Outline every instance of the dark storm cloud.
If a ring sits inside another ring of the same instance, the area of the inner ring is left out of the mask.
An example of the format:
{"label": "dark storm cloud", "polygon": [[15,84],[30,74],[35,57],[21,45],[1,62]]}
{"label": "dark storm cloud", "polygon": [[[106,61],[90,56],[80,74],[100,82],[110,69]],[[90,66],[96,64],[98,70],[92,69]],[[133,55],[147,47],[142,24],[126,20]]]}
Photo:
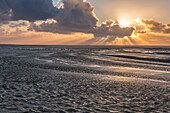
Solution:
{"label": "dark storm cloud", "polygon": [[44,32],[48,32],[57,33],[67,34],[71,33],[71,29],[72,29],[74,28],[70,28],[70,29],[66,27],[60,26],[56,20],[52,19],[49,19],[45,21],[37,21],[33,23],[32,22],[29,28],[30,31]]}
{"label": "dark storm cloud", "polygon": [[84,2],[84,0],[63,0],[63,8],[58,9],[59,11],[59,15],[54,18],[55,22],[54,21],[49,23],[49,20],[48,22],[46,21],[40,25],[33,24],[31,27],[31,29],[33,29],[36,31],[40,31],[53,32],[55,33],[60,32],[64,33],[75,32],[89,32],[89,28],[91,30],[92,28],[92,31],[94,27],[96,27],[98,20],[94,13],[94,9],[89,2]]}
{"label": "dark storm cloud", "polygon": [[166,33],[170,33],[170,24],[164,24],[160,22],[158,22],[152,19],[146,20],[148,19],[141,19],[142,24],[144,24],[146,28],[153,32],[159,32]]}
{"label": "dark storm cloud", "polygon": [[5,0],[0,0],[0,21],[5,20],[9,20],[11,18],[12,14],[12,12],[6,3]]}
{"label": "dark storm cloud", "polygon": [[60,15],[57,19],[60,26],[71,27],[82,29],[92,28],[96,26],[98,20],[94,13],[94,9],[91,5],[90,3],[86,2],[83,1],[85,0],[63,0],[64,8],[62,9],[60,9]]}
{"label": "dark storm cloud", "polygon": [[[10,8],[12,12],[13,13],[11,19],[14,20],[27,20],[32,21],[41,20],[45,20],[49,18],[54,18],[52,17],[56,16],[58,10],[53,6],[53,4],[52,0],[0,0],[0,12],[3,12],[5,15],[9,15],[8,12]],[[1,17],[0,17],[1,19],[3,18]]]}

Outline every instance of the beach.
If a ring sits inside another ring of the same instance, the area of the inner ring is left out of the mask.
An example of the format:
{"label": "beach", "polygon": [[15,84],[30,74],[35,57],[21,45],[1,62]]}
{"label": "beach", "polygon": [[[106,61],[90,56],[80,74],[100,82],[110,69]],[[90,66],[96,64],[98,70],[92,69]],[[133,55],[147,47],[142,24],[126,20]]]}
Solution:
{"label": "beach", "polygon": [[170,47],[130,47],[108,46],[19,46],[5,45],[0,47],[0,113],[53,113],[88,112],[115,113],[124,112],[128,113],[145,112],[149,112],[158,113],[163,112],[167,113],[170,112]]}

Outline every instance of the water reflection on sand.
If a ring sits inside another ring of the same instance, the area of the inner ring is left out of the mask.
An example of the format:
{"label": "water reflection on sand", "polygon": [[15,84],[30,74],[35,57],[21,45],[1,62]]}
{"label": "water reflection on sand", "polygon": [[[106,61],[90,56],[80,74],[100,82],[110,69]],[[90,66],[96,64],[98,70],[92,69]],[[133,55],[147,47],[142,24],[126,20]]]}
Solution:
{"label": "water reflection on sand", "polygon": [[92,47],[74,46],[0,46],[0,113],[21,113],[26,112],[37,113],[76,112],[133,112],[169,112],[170,110],[170,48],[166,47],[162,48],[158,47],[99,47],[90,46]]}

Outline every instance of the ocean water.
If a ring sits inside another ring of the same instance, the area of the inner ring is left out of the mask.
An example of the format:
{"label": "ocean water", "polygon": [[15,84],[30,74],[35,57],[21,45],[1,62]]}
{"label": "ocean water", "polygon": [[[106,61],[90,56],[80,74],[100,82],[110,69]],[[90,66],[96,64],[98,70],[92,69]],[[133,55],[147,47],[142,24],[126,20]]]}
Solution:
{"label": "ocean water", "polygon": [[7,45],[5,46],[0,46],[0,113],[15,113],[32,112],[39,113],[43,112],[47,113],[66,112],[121,112],[170,112],[170,47],[136,47],[102,46],[13,46]]}

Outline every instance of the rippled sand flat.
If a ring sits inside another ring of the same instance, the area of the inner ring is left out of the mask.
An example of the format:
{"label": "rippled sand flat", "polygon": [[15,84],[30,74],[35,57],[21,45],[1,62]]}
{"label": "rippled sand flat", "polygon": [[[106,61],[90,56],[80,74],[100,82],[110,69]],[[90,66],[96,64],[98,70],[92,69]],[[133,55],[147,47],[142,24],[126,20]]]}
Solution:
{"label": "rippled sand flat", "polygon": [[53,113],[60,112],[58,113],[71,112],[99,112],[103,113],[108,112],[112,113],[123,112],[150,112],[157,113],[163,112],[167,113],[170,112],[170,48],[166,47],[159,48],[159,47],[101,47],[65,46],[0,46],[0,113]]}

